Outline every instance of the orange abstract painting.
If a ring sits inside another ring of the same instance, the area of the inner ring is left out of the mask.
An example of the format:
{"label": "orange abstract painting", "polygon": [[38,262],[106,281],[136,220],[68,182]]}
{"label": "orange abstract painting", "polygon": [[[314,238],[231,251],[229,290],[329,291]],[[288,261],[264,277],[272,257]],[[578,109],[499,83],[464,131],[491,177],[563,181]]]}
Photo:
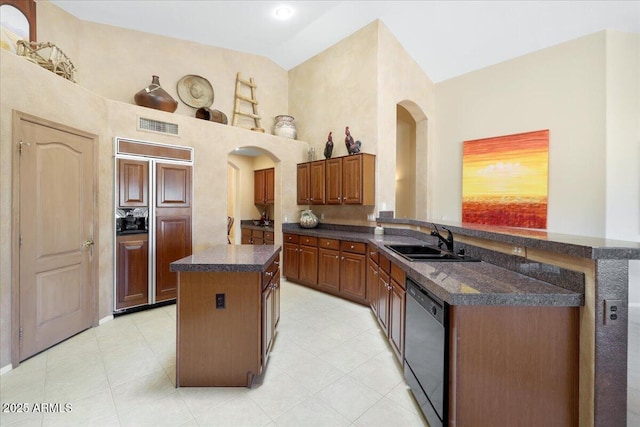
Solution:
{"label": "orange abstract painting", "polygon": [[462,222],[519,227],[545,229],[547,225],[548,173],[549,130],[538,131],[476,140],[464,141],[463,149]]}

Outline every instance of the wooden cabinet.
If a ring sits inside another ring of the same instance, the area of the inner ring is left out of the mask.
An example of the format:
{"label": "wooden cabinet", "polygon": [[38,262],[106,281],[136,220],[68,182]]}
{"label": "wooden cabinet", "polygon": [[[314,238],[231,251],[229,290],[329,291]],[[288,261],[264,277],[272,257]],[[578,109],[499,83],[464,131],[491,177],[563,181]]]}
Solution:
{"label": "wooden cabinet", "polygon": [[377,309],[377,318],[380,325],[385,333],[388,333],[389,317],[390,285],[390,280],[389,273],[380,266],[379,271],[378,289],[377,294],[378,294]]}
{"label": "wooden cabinet", "polygon": [[274,180],[275,168],[268,168],[254,171],[254,204],[259,205],[265,205],[274,204],[275,198],[275,184]]}
{"label": "wooden cabinet", "polygon": [[378,291],[379,282],[378,284],[378,261],[379,253],[376,247],[372,245],[368,245],[367,274],[366,278],[367,294],[367,300],[374,313],[377,317]]}
{"label": "wooden cabinet", "polygon": [[156,288],[156,302],[176,298],[177,280],[177,274],[169,270],[169,263],[192,254],[191,180],[192,174],[192,167],[187,165],[169,164],[158,164],[156,170]]}
{"label": "wooden cabinet", "polygon": [[392,348],[400,361],[404,359],[405,316],[406,286],[406,278],[405,274],[396,264],[391,263],[391,288],[389,294],[389,314],[388,337]]}
{"label": "wooden cabinet", "polygon": [[324,288],[337,293],[340,289],[340,240],[333,239],[319,238],[318,285],[320,288]]}
{"label": "wooden cabinet", "polygon": [[340,273],[340,292],[342,295],[364,301],[366,300],[366,257],[365,255],[366,247],[365,243],[342,241],[341,246]]}
{"label": "wooden cabinet", "polygon": [[118,159],[118,173],[119,207],[127,208],[134,207],[148,207],[149,178],[149,165],[148,161],[142,161],[126,159]]}
{"label": "wooden cabinet", "polygon": [[325,204],[325,160],[317,161],[299,164],[297,166],[297,204],[302,205],[310,205]]}
{"label": "wooden cabinet", "polygon": [[297,175],[297,204],[340,204],[373,205],[375,201],[375,156],[370,154],[363,153],[355,155],[339,157],[307,163],[298,164]]}
{"label": "wooden cabinet", "polygon": [[120,236],[116,237],[116,262],[117,266],[116,289],[116,310],[146,304],[148,301],[148,261],[149,257],[148,234],[132,234],[134,235]]}
{"label": "wooden cabinet", "polygon": [[241,244],[249,244],[260,245],[265,244],[274,245],[274,236],[273,231],[267,230],[258,230],[245,227],[241,227]]}
{"label": "wooden cabinet", "polygon": [[296,235],[297,234],[284,234],[284,275],[287,279],[309,285],[317,286],[318,274],[318,257],[317,238],[313,237]]}
{"label": "wooden cabinet", "polygon": [[310,204],[311,197],[310,194],[310,163],[302,163],[297,165],[297,205],[306,205]]}
{"label": "wooden cabinet", "polygon": [[448,426],[482,425],[487,426],[579,426],[579,348],[580,336],[579,323],[580,307],[477,306],[450,306],[449,317],[449,373]]}
{"label": "wooden cabinet", "polygon": [[262,306],[262,337],[261,344],[262,366],[265,367],[275,336],[276,327],[279,320],[280,312],[280,281],[279,256],[271,265],[263,275]]}

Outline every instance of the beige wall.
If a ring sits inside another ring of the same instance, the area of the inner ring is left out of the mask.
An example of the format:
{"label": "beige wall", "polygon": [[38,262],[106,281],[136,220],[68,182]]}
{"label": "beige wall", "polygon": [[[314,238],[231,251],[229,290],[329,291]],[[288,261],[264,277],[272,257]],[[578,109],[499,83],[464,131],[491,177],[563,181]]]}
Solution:
{"label": "beige wall", "polygon": [[407,110],[398,105],[397,113],[396,151],[395,202],[395,217],[400,218],[416,218],[416,203],[415,199],[416,189],[416,175],[415,171],[416,163],[416,148],[415,135],[416,129],[415,122]]}

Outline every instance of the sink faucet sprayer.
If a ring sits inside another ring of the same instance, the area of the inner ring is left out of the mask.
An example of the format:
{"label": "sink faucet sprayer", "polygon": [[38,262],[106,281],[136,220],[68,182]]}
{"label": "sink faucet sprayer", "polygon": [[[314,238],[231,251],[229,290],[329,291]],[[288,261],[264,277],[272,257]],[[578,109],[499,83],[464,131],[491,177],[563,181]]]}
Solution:
{"label": "sink faucet sprayer", "polygon": [[454,242],[453,236],[450,230],[444,227],[442,228],[448,232],[447,238],[444,238],[440,233],[436,224],[432,224],[436,230],[432,230],[430,234],[437,237],[439,239],[438,246],[441,249],[444,242],[449,252],[453,252]]}

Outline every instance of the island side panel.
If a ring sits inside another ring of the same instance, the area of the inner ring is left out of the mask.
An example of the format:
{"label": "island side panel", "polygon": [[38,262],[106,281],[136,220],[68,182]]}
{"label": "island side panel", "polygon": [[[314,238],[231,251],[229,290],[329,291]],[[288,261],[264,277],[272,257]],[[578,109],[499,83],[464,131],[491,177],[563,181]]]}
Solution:
{"label": "island side panel", "polygon": [[[241,272],[179,272],[177,308],[176,386],[248,386],[252,376],[260,373],[261,301],[261,274]],[[216,294],[225,294],[225,309],[216,309]]]}
{"label": "island side panel", "polygon": [[578,307],[452,306],[450,312],[449,427],[478,425],[497,426],[578,426],[578,392],[579,324]]}

